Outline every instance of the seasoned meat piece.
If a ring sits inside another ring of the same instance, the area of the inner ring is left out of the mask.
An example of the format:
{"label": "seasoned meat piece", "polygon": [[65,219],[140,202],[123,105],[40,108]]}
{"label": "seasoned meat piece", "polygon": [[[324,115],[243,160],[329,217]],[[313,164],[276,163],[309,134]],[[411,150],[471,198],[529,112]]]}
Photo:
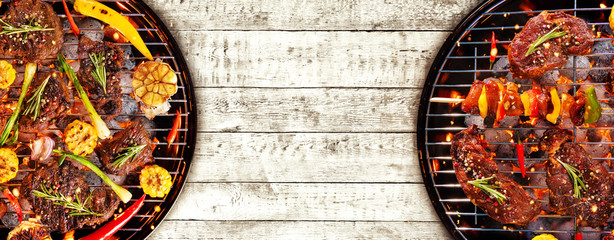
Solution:
{"label": "seasoned meat piece", "polygon": [[[90,194],[89,187],[79,169],[69,161],[65,161],[60,167],[56,161],[31,173],[23,179],[20,191],[32,206],[33,210],[36,214],[41,216],[41,222],[53,230],[57,230],[63,233],[67,232],[73,229],[80,228],[85,224],[91,225],[108,220],[115,210],[119,203],[117,197],[108,193],[105,189],[98,189],[93,192],[91,200],[85,202]],[[50,191],[56,192],[66,197],[71,197],[74,201],[77,196],[87,207],[103,216],[98,216],[84,215],[72,216],[69,214],[71,210],[57,204],[50,200],[33,195],[33,190],[43,191],[43,186]]]}
{"label": "seasoned meat piece", "polygon": [[[482,141],[478,134],[478,130],[476,124],[471,126],[457,134],[452,138],[451,155],[456,176],[463,190],[472,202],[483,210],[491,217],[496,220],[505,224],[511,224],[524,225],[536,218],[540,210],[540,205],[536,199],[528,194],[520,185],[504,175],[500,174],[496,164],[493,159],[493,154],[486,151]],[[486,193],[469,182],[478,179],[488,179],[488,185],[496,186],[495,190],[503,194],[506,198],[500,205],[491,194]]]}
{"label": "seasoned meat piece", "polygon": [[113,214],[115,209],[119,206],[120,200],[114,191],[109,188],[105,187],[103,188],[98,188],[92,191],[92,204],[91,209],[93,212],[102,213],[102,216],[97,216],[87,215],[82,217],[81,221],[87,225],[91,226],[95,225],[100,224],[108,220]]}
{"label": "seasoned meat piece", "polygon": [[[135,121],[124,129],[118,132],[111,138],[105,140],[95,148],[95,151],[99,157],[102,163],[102,167],[105,172],[118,175],[124,175],[131,171],[143,166],[154,161],[152,154],[154,147],[143,124],[139,121]],[[139,153],[133,158],[128,160],[120,166],[112,166],[118,156],[126,152],[125,148],[144,145],[145,145]]]}
{"label": "seasoned meat piece", "polygon": [[46,31],[33,31],[9,35],[5,34],[0,34],[0,52],[6,55],[15,56],[26,62],[37,62],[50,57],[55,58],[64,41],[64,35],[62,25],[58,16],[50,5],[40,0],[13,0],[8,6],[7,12],[0,18],[5,22],[17,28],[26,25],[40,27]]}
{"label": "seasoned meat piece", "polygon": [[23,179],[20,191],[27,199],[32,206],[35,213],[41,216],[41,222],[51,228],[49,229],[57,230],[63,233],[70,231],[72,229],[80,228],[84,225],[78,221],[78,217],[74,216],[70,216],[64,207],[53,203],[54,202],[33,195],[32,190],[41,190],[43,186],[48,189],[56,190],[65,196],[73,197],[77,196],[84,201],[89,196],[89,188],[84,178],[76,167],[70,161],[66,161],[60,166],[54,162],[31,173]]}
{"label": "seasoned meat piece", "polygon": [[[584,20],[562,12],[549,13],[545,11],[530,19],[525,25],[522,31],[515,36],[510,45],[508,57],[510,64],[513,77],[523,79],[532,79],[540,77],[546,72],[554,68],[564,65],[567,60],[567,55],[575,55],[586,54],[590,52],[592,48],[594,40],[593,34],[589,26]],[[565,32],[565,35],[547,40],[542,44],[538,46],[536,51],[526,56],[531,44],[541,37],[547,34],[558,27],[554,32]]]}
{"label": "seasoned meat piece", "polygon": [[[558,214],[576,216],[582,221],[591,226],[596,227],[604,224],[614,210],[613,197],[614,192],[612,189],[613,179],[605,167],[598,162],[591,159],[588,153],[580,146],[572,141],[574,137],[571,131],[565,130],[558,128],[551,128],[545,132],[539,142],[539,146],[540,150],[548,151],[549,160],[546,165],[547,169],[547,185],[550,190],[549,203],[550,209]],[[574,189],[574,181],[569,173],[569,168],[565,169],[563,163],[576,169],[576,173],[587,188],[583,189],[578,185],[580,197],[575,196]]]}
{"label": "seasoned meat piece", "polygon": [[[109,119],[115,118],[121,111],[121,93],[119,72],[125,63],[123,50],[118,46],[111,42],[93,41],[86,37],[81,37],[79,41],[79,47],[78,47],[80,63],[80,68],[77,73],[80,82],[89,94],[90,99],[98,113]],[[92,74],[95,68],[90,58],[90,54],[100,54],[103,54],[107,77],[106,78],[106,93],[100,84],[95,79]]]}
{"label": "seasoned meat piece", "polygon": [[[69,91],[66,85],[65,80],[62,75],[54,71],[50,72],[50,73],[38,74],[36,79],[30,88],[30,93],[26,96],[26,100],[32,97],[34,90],[46,81],[41,100],[41,105],[39,113],[36,120],[33,119],[35,113],[30,113],[21,117],[19,121],[19,132],[25,134],[20,134],[20,140],[22,135],[28,135],[28,133],[37,133],[46,129],[57,121],[65,117],[68,111],[72,108],[72,104],[70,101]],[[25,102],[24,105],[24,109],[28,108],[29,103]]]}

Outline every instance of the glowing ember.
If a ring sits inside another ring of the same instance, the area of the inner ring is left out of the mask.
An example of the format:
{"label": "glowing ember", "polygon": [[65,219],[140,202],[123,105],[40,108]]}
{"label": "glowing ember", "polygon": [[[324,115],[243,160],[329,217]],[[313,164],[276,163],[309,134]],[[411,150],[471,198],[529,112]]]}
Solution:
{"label": "glowing ember", "polygon": [[453,136],[453,134],[451,133],[447,133],[446,136],[446,142],[450,142]]}
{"label": "glowing ember", "polygon": [[435,159],[434,158],[432,162],[433,170],[435,171],[439,171],[440,169],[440,165],[439,160]]}
{"label": "glowing ember", "polygon": [[[450,90],[450,94],[449,97],[455,99],[464,99],[464,96],[462,95],[457,91],[452,90],[451,92]],[[453,108],[457,107],[460,103],[450,103],[450,107]]]}
{"label": "glowing ember", "polygon": [[519,5],[519,8],[523,11],[533,11],[534,8],[535,10],[535,5],[530,1],[527,0],[525,1]]}
{"label": "glowing ember", "polygon": [[75,230],[72,230],[66,233],[65,234],[63,240],[74,240],[74,236]]}
{"label": "glowing ember", "polygon": [[606,4],[604,3],[600,3],[599,7],[600,5],[600,8],[607,8]]}

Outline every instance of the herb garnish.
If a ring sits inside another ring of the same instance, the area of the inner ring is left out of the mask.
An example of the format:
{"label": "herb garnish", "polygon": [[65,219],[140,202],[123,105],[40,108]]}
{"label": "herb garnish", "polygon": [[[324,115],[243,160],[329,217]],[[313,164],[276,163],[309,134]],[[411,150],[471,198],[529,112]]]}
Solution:
{"label": "herb garnish", "polygon": [[498,186],[490,185],[489,186],[488,181],[494,178],[494,174],[493,176],[486,178],[477,179],[472,181],[467,182],[475,186],[479,189],[495,198],[499,204],[502,204],[503,200],[507,200],[507,198],[504,194],[494,189],[497,188],[501,188]]}
{"label": "herb garnish", "polygon": [[554,28],[549,32],[535,40],[529,47],[528,51],[526,52],[525,56],[528,56],[539,48],[538,46],[551,39],[557,38],[563,36],[567,34],[567,32],[563,31],[558,32],[557,30],[561,27],[557,26]]}
{"label": "herb garnish", "polygon": [[86,198],[84,202],[81,201],[76,193],[75,197],[76,201],[73,201],[73,199],[65,196],[61,193],[53,191],[41,184],[41,191],[37,190],[33,190],[32,194],[38,197],[44,198],[53,202],[53,204],[62,206],[67,209],[72,209],[69,213],[70,216],[87,215],[103,216],[103,214],[93,212],[91,209],[85,206],[91,199],[91,194]]}
{"label": "herb garnish", "polygon": [[581,198],[580,187],[584,190],[586,190],[586,186],[583,182],[582,178],[578,169],[568,164],[563,162],[558,159],[556,159],[564,168],[568,174],[573,183],[574,189],[574,197],[578,198],[579,199]]}
{"label": "herb garnish", "polygon": [[106,82],[107,78],[106,75],[105,60],[104,53],[100,52],[102,53],[95,54],[97,53],[91,53],[90,52],[89,57],[95,69],[91,73],[100,86],[102,86],[103,90],[105,94],[107,93],[106,88]]}
{"label": "herb garnish", "polygon": [[36,120],[40,113],[40,109],[42,104],[41,102],[44,91],[47,84],[49,80],[51,75],[50,75],[34,90],[32,95],[26,102],[28,105],[26,109],[24,110],[24,114],[27,115],[33,113],[33,120]]}
{"label": "herb garnish", "polygon": [[139,145],[130,147],[122,148],[121,150],[121,154],[120,154],[116,157],[114,163],[113,161],[112,166],[116,167],[120,167],[126,162],[129,160],[134,158],[146,145]]}
{"label": "herb garnish", "polygon": [[30,21],[29,24],[25,25],[26,24],[19,26],[21,27],[15,27],[12,25],[6,22],[0,18],[0,23],[2,23],[2,27],[3,31],[0,32],[0,34],[10,35],[22,33],[27,33],[35,31],[50,31],[55,29],[53,28],[44,28],[38,25],[33,25],[33,17]]}

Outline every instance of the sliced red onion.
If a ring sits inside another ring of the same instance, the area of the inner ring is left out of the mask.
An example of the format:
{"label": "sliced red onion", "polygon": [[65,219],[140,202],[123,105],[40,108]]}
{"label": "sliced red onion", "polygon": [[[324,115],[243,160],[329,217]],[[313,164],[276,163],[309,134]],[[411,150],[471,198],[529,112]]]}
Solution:
{"label": "sliced red onion", "polygon": [[34,141],[31,146],[32,150],[31,155],[31,160],[37,161],[44,160],[50,157],[51,154],[55,144],[54,140],[47,136],[41,136]]}

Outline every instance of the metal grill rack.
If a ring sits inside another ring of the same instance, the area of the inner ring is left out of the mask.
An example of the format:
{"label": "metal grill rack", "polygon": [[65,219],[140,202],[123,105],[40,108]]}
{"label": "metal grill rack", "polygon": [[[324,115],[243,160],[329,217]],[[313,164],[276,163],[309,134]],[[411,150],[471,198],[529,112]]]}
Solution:
{"label": "metal grill rack", "polygon": [[[154,117],[155,127],[147,130],[158,140],[153,155],[155,163],[167,169],[173,180],[173,185],[169,194],[163,199],[146,197],[144,205],[133,219],[115,234],[121,239],[145,239],[160,224],[175,202],[185,182],[193,154],[196,137],[196,108],[191,77],[182,54],[177,44],[164,24],[146,4],[139,0],[98,0],[128,17],[136,24],[137,30],[145,42],[155,59],[160,59],[171,66],[176,72],[178,79],[178,91],[169,101],[172,107],[167,114],[161,114]],[[143,194],[138,181],[138,171],[129,174],[123,186],[133,194],[133,200],[126,204],[120,204],[120,212],[131,204]],[[176,110],[179,110],[182,124],[178,130],[178,134],[174,143],[168,145],[166,138],[177,115]],[[43,0],[52,5],[62,21],[66,22],[66,17],[61,0]],[[19,178],[32,171],[31,169],[21,169],[16,179],[4,184],[12,188],[18,188],[20,184]],[[74,235],[75,239],[85,236],[94,231],[90,226],[82,229],[77,229]],[[136,48],[132,47],[132,59],[137,65],[145,59]],[[15,225],[5,225],[0,222],[0,236],[6,236]],[[107,29],[101,29],[81,28],[81,32],[97,32],[110,31]],[[5,4],[0,8],[0,12],[4,12],[10,0],[2,0]],[[56,232],[52,234],[53,239],[62,239],[63,235]],[[24,211],[29,217],[34,217],[33,211]],[[134,69],[124,69],[123,72],[132,74]],[[14,214],[14,210],[10,206],[7,215]],[[77,14],[73,14],[74,19],[78,19],[84,16]],[[139,117],[144,115],[140,113],[126,117]],[[103,182],[101,185],[89,185],[93,188],[105,186]],[[133,46],[129,43],[117,43],[122,46]],[[65,33],[69,34],[70,28],[64,28]],[[121,127],[110,128],[110,130],[121,130]],[[1,58],[9,61],[16,60],[11,58]],[[71,114],[84,117],[87,114]],[[19,159],[30,155],[18,155]],[[75,102],[81,101],[75,98]],[[19,88],[22,86],[11,86]]]}
{"label": "metal grill rack", "polygon": [[[450,143],[446,136],[466,129],[464,118],[470,115],[461,111],[459,106],[455,107],[447,103],[438,103],[429,101],[434,97],[450,97],[450,91],[456,91],[466,97],[474,80],[482,80],[499,71],[489,69],[490,45],[491,31],[496,34],[498,53],[497,59],[507,57],[507,47],[516,33],[520,32],[527,20],[545,10],[552,11],[562,11],[585,19],[595,32],[602,31],[603,27],[609,25],[608,18],[613,2],[568,0],[556,1],[507,1],[486,1],[471,12],[448,38],[438,53],[427,77],[421,100],[418,116],[418,150],[423,174],[428,193],[439,216],[446,227],[456,239],[529,239],[533,236],[543,233],[567,234],[571,239],[578,229],[575,223],[562,229],[564,222],[576,222],[574,217],[551,214],[540,214],[538,220],[548,223],[537,226],[518,226],[501,224],[489,217],[480,209],[473,205],[463,192],[455,176],[450,155]],[[585,84],[576,79],[578,70],[609,70],[611,66],[590,68],[577,68],[574,61],[572,83],[568,83],[576,93],[577,88]],[[604,228],[600,230],[582,230],[586,234],[609,234],[612,228]],[[545,185],[534,186],[522,181],[518,182],[526,189],[547,189]],[[528,177],[545,174],[545,170],[527,171]],[[605,34],[596,37],[595,42],[614,40]],[[614,146],[614,142],[581,142],[578,144],[603,144],[607,146]],[[580,127],[584,129],[593,129],[613,130],[613,126],[606,127]],[[513,162],[517,158],[503,158],[495,156],[495,160]],[[526,156],[526,160],[546,161],[546,157],[534,158]],[[614,53],[592,53],[586,56],[613,55]],[[512,170],[503,172],[520,176],[520,172]],[[488,144],[515,144],[508,142],[488,142]],[[508,130],[521,130],[524,128],[504,128]],[[598,160],[613,160],[614,158],[606,157]],[[614,114],[611,109],[603,114]]]}

